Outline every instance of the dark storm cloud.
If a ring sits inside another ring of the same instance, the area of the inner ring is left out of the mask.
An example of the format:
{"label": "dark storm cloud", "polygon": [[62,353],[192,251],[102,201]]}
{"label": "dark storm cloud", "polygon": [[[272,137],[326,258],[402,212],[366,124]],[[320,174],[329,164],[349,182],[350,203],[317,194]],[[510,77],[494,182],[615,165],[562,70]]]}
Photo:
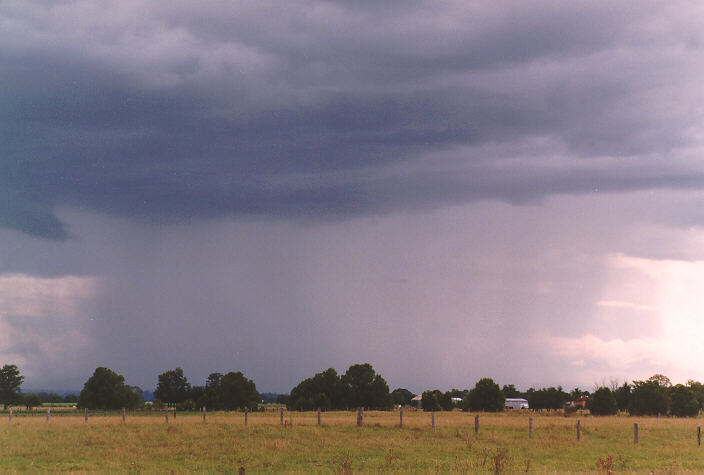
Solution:
{"label": "dark storm cloud", "polygon": [[[6,3],[0,6],[0,40],[5,46],[0,54],[0,137],[0,184],[5,205],[0,208],[0,225],[38,236],[62,240],[69,232],[53,214],[55,206],[75,206],[149,222],[169,222],[236,215],[310,217],[347,216],[486,199],[522,203],[556,193],[633,190],[656,187],[702,187],[702,174],[655,159],[691,145],[690,129],[699,121],[696,109],[680,106],[702,98],[691,73],[699,72],[699,32],[688,16],[655,2],[586,3],[518,2],[502,5],[455,3],[260,2],[249,4],[171,2],[162,6],[134,0],[116,5],[102,2]],[[543,167],[534,138],[546,138],[563,151],[555,163]],[[607,157],[615,166],[592,167],[583,161]],[[508,165],[495,144],[513,145]]]}

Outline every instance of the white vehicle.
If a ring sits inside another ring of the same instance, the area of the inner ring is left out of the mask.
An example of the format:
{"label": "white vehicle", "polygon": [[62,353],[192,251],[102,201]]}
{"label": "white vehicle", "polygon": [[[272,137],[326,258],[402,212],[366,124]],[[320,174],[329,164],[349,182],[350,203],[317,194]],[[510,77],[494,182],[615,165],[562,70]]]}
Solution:
{"label": "white vehicle", "polygon": [[522,398],[506,398],[505,403],[505,409],[529,409],[529,405],[527,400]]}

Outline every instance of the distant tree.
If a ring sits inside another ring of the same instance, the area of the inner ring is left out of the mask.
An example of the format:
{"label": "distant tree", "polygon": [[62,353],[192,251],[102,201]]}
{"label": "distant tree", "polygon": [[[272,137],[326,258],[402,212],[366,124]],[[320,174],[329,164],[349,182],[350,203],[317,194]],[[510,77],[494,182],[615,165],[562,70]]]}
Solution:
{"label": "distant tree", "polygon": [[279,394],[276,399],[276,403],[279,404],[283,404],[288,406],[290,399],[290,395],[288,394]]}
{"label": "distant tree", "polygon": [[617,402],[618,409],[622,411],[627,411],[630,405],[631,393],[631,386],[625,381],[622,386],[618,387],[613,392],[615,398]]}
{"label": "distant tree", "polygon": [[60,403],[64,402],[64,398],[59,394],[51,392],[40,392],[36,394],[40,397],[42,403]]}
{"label": "distant tree", "polygon": [[463,405],[463,409],[467,410],[476,411],[499,412],[504,410],[505,397],[499,386],[490,378],[482,378],[476,383],[474,388],[470,390],[466,400]]}
{"label": "distant tree", "polygon": [[22,403],[29,411],[33,407],[37,407],[42,405],[42,401],[39,394],[32,393],[28,393],[23,395],[21,399],[22,399]]}
{"label": "distant tree", "polygon": [[630,400],[629,413],[633,415],[648,415],[667,414],[669,404],[667,390],[667,386],[661,385],[659,381],[651,379],[644,381],[634,381]]}
{"label": "distant tree", "polygon": [[182,368],[178,367],[176,369],[167,371],[159,375],[157,387],[154,393],[154,397],[157,398],[170,405],[174,405],[183,401],[188,398],[188,394],[191,386],[184,375]]}
{"label": "distant tree", "polygon": [[15,365],[5,364],[0,370],[0,404],[1,402],[6,410],[9,405],[19,402],[20,389],[21,385],[24,380],[24,376],[21,376],[18,367]]}
{"label": "distant tree", "polygon": [[345,389],[341,379],[332,367],[324,371],[304,380],[291,390],[289,401],[289,408],[296,410],[312,410],[318,408],[322,410],[343,409],[346,407],[345,398]]}
{"label": "distant tree", "polygon": [[138,395],[132,390],[124,384],[124,376],[104,367],[98,367],[90,378],[86,382],[83,389],[79,395],[78,406],[84,408],[94,409],[98,408],[103,409],[116,409],[123,408],[133,409],[137,407],[140,401]]}
{"label": "distant tree", "polygon": [[346,391],[348,403],[349,407],[362,407],[370,409],[390,409],[392,405],[391,397],[389,391],[388,385],[382,376],[375,373],[373,368],[369,363],[352,365],[342,377],[342,383]]}
{"label": "distant tree", "polygon": [[414,396],[412,392],[404,388],[397,388],[391,392],[391,396],[393,404],[400,406],[407,406],[411,404],[411,401]]}
{"label": "distant tree", "polygon": [[610,389],[606,387],[599,387],[594,393],[588,407],[592,415],[610,415],[617,414],[618,410],[618,407],[616,399]]}
{"label": "distant tree", "polygon": [[241,372],[229,372],[220,379],[218,399],[222,408],[226,410],[243,409],[257,409],[260,402],[259,392],[258,394],[255,383],[251,380],[246,378]]}
{"label": "distant tree", "polygon": [[704,385],[697,381],[692,380],[688,380],[687,386],[693,393],[698,402],[700,409],[704,409]]}
{"label": "distant tree", "polygon": [[582,390],[579,388],[574,388],[569,394],[569,398],[570,400],[575,401],[580,399],[584,397],[589,397],[590,395],[589,391]]}
{"label": "distant tree", "polygon": [[78,401],[78,396],[74,394],[68,394],[63,398],[63,402],[68,403],[77,403]]}
{"label": "distant tree", "polygon": [[537,390],[531,388],[527,391],[526,395],[529,405],[533,409],[559,409],[563,407],[565,403],[569,398],[569,395],[563,391],[561,385],[557,388],[553,387],[544,388]]}
{"label": "distant tree", "polygon": [[694,393],[691,388],[680,384],[677,384],[671,388],[671,414],[680,417],[691,417],[695,416],[699,413],[700,407],[699,403]]}
{"label": "distant tree", "polygon": [[672,387],[672,384],[670,380],[667,376],[660,374],[655,374],[646,380],[649,382],[654,382],[658,384],[659,386],[663,387],[668,388]]}
{"label": "distant tree", "polygon": [[504,394],[505,398],[522,398],[523,394],[519,391],[516,388],[513,384],[508,384],[510,385],[504,385],[502,388],[502,393]]}
{"label": "distant tree", "polygon": [[424,411],[431,412],[439,411],[442,409],[439,401],[436,395],[441,392],[437,390],[430,390],[422,392],[421,403],[421,407]]}

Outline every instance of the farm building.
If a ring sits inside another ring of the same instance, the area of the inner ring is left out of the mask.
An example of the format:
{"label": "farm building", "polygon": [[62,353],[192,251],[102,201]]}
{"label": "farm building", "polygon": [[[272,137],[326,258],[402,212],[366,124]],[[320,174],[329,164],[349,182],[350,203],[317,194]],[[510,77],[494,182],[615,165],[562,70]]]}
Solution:
{"label": "farm building", "polygon": [[527,400],[522,398],[506,398],[505,403],[505,409],[529,409],[529,404]]}

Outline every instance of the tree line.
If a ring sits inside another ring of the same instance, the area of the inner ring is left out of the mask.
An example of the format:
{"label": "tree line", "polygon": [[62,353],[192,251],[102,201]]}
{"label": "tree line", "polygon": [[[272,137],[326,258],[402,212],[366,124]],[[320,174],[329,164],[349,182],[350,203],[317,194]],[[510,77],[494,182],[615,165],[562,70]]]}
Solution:
{"label": "tree line", "polygon": [[[426,411],[447,411],[459,408],[468,411],[504,411],[506,398],[525,398],[531,409],[544,410],[571,409],[565,404],[571,401],[583,401],[593,415],[617,414],[621,410],[633,415],[651,415],[696,416],[704,407],[704,384],[693,380],[674,386],[665,375],[657,374],[643,381],[625,382],[621,385],[613,383],[596,388],[593,393],[576,388],[568,393],[561,386],[519,391],[512,383],[501,387],[490,378],[481,378],[472,389],[441,391],[437,389],[424,391],[421,395],[419,407]],[[291,410],[342,410],[360,407],[384,411],[399,406],[410,406],[416,394],[402,387],[389,392],[387,381],[368,363],[351,365],[344,374],[338,374],[334,368],[329,368],[301,381],[287,394],[278,395],[275,401]],[[183,410],[196,410],[205,406],[210,410],[257,410],[263,401],[254,382],[239,372],[211,373],[203,385],[191,385],[180,367],[158,374],[154,405],[159,406],[163,404]],[[143,405],[142,390],[135,386],[125,385],[125,377],[105,367],[98,367],[85,383],[79,395],[61,396],[55,393],[22,394],[20,389],[24,379],[16,365],[5,364],[0,370],[0,402],[6,409],[8,405],[24,405],[29,408],[49,402],[74,402],[78,407],[92,409],[135,409]]]}

